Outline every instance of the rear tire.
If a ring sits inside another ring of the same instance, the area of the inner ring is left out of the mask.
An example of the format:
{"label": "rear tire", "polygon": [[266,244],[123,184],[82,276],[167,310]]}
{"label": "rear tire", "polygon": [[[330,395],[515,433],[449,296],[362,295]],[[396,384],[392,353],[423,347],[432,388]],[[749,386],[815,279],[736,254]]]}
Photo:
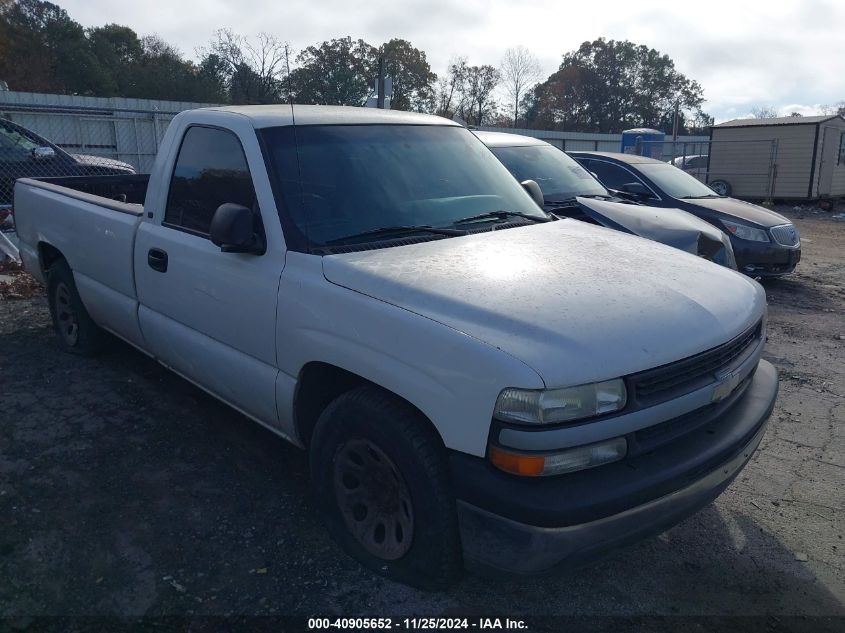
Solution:
{"label": "rear tire", "polygon": [[66,261],[62,260],[52,265],[47,273],[47,289],[49,306],[55,331],[62,349],[70,353],[87,356],[92,356],[101,350],[105,342],[105,332],[94,323],[87,311],[78,293],[72,272]]}
{"label": "rear tire", "polygon": [[708,186],[712,189],[719,195],[725,197],[730,196],[732,192],[732,187],[727,181],[719,179],[710,182]]}
{"label": "rear tire", "polygon": [[374,572],[419,588],[433,590],[445,588],[458,579],[463,568],[454,497],[451,491],[446,451],[439,436],[419,412],[405,402],[374,386],[365,386],[340,395],[321,414],[314,431],[310,452],[312,477],[330,534],[345,551]]}

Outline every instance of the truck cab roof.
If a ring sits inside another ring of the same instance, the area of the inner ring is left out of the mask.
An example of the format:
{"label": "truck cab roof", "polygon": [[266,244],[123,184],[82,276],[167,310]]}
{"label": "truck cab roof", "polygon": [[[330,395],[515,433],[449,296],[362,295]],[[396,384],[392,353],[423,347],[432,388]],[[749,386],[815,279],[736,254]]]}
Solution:
{"label": "truck cab roof", "polygon": [[192,112],[216,112],[236,114],[249,118],[256,129],[293,125],[295,119],[296,125],[419,125],[460,126],[455,122],[439,116],[408,112],[358,107],[276,104],[270,105],[226,106],[199,109]]}

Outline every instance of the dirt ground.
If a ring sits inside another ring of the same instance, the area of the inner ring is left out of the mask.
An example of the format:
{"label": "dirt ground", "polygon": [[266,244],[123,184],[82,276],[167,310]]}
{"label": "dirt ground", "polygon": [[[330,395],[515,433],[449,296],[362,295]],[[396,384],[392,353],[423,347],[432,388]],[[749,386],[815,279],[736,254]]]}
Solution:
{"label": "dirt ground", "polygon": [[470,574],[448,593],[425,593],[371,575],[339,551],[322,529],[309,488],[305,455],[122,343],[96,359],[77,358],[57,351],[43,295],[24,299],[0,299],[0,616],[119,615],[131,616],[261,614],[338,615],[429,615],[476,614],[613,616],[808,615],[845,616],[845,248],[845,218],[787,207],[803,236],[803,259],[795,275],[765,284],[770,304],[768,358],[779,368],[781,392],[762,448],[734,484],[713,504],[665,534],[620,551],[589,567],[549,578],[485,578]]}

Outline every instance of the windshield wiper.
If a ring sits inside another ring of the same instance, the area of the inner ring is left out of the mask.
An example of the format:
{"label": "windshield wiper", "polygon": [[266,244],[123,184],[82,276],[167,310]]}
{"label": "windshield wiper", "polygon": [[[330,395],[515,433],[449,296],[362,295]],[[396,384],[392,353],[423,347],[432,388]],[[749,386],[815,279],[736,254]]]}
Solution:
{"label": "windshield wiper", "polygon": [[683,196],[679,198],[681,199],[695,199],[714,198],[718,198],[723,197],[717,194],[706,194],[708,195],[692,196]]}
{"label": "windshield wiper", "polygon": [[570,206],[577,203],[577,197],[592,199],[612,200],[616,197],[604,194],[576,194],[578,195],[556,200],[550,200],[543,203],[547,206]]}
{"label": "windshield wiper", "polygon": [[323,245],[338,245],[350,240],[369,237],[375,237],[383,235],[397,234],[397,235],[422,232],[426,233],[452,236],[465,235],[466,231],[455,229],[433,227],[429,225],[405,225],[403,226],[393,226],[381,227],[346,236],[328,241]]}
{"label": "windshield wiper", "polygon": [[578,194],[578,198],[579,197],[594,199],[611,199],[614,197],[606,194]]}
{"label": "windshield wiper", "polygon": [[536,222],[547,222],[553,219],[546,216],[537,216],[526,213],[514,211],[496,210],[463,218],[453,222],[454,225],[480,220],[489,219],[500,219],[504,220],[510,217],[521,217]]}
{"label": "windshield wiper", "polygon": [[577,203],[576,197],[572,196],[558,200],[548,200],[544,202],[544,206],[554,206],[569,205]]}

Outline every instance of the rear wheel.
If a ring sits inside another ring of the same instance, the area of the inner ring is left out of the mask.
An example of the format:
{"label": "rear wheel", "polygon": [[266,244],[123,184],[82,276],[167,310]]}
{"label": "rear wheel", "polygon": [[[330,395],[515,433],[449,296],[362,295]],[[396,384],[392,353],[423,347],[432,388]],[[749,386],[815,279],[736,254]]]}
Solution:
{"label": "rear wheel", "polygon": [[47,274],[48,301],[55,330],[61,347],[68,352],[81,355],[95,355],[102,347],[105,340],[105,332],[95,324],[86,310],[78,293],[72,273],[67,263],[63,260],[52,265]]}
{"label": "rear wheel", "polygon": [[374,386],[367,386],[342,394],[325,409],[316,426],[311,445],[311,471],[317,493],[331,535],[348,553],[373,571],[411,585],[428,589],[443,588],[456,580],[462,567],[461,552],[454,501],[449,480],[445,448],[436,432],[420,414],[408,404]]}
{"label": "rear wheel", "polygon": [[727,181],[723,180],[714,180],[709,183],[709,187],[715,191],[719,195],[725,197],[730,196],[732,191],[731,185]]}

